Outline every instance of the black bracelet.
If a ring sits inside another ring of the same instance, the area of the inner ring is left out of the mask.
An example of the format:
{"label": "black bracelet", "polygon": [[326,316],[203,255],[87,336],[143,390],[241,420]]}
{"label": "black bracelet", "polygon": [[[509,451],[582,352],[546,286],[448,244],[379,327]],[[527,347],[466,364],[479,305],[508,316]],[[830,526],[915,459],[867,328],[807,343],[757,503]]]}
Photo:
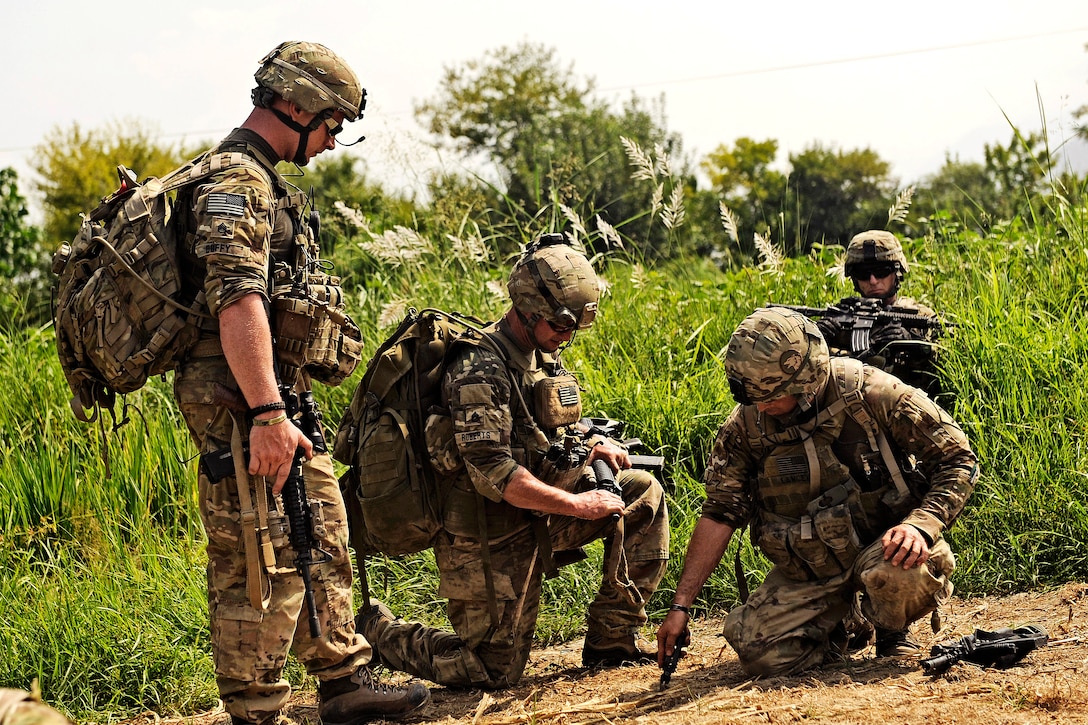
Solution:
{"label": "black bracelet", "polygon": [[670,611],[680,611],[684,613],[690,617],[690,607],[689,607],[674,603],[670,607]]}
{"label": "black bracelet", "polygon": [[285,402],[281,401],[276,401],[249,409],[247,413],[248,418],[252,419],[261,414],[276,411],[283,411],[287,408]]}

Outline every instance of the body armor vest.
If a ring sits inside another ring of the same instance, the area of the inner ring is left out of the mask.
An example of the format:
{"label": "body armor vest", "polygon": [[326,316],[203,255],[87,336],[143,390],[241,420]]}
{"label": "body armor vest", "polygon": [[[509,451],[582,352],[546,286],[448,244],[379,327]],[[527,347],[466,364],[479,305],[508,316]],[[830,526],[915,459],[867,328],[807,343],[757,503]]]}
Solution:
{"label": "body armor vest", "polygon": [[[862,399],[863,364],[856,360],[838,357],[831,361],[831,374],[822,409],[813,420],[772,433],[764,433],[764,419],[754,406],[745,406],[744,415],[752,449],[763,453],[756,475],[753,499],[757,508],[751,537],[784,574],[799,581],[835,576],[847,570],[860,550],[901,519],[919,503],[887,439],[870,414]],[[923,484],[912,464],[906,467],[916,492]]]}

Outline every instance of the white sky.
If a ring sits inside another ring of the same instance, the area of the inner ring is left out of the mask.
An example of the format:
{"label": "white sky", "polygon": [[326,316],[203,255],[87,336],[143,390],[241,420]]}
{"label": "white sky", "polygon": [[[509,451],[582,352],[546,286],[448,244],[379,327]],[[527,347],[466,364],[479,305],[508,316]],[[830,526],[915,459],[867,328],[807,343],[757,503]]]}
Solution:
{"label": "white sky", "polygon": [[[719,0],[553,0],[547,3],[488,0],[218,0],[38,0],[0,5],[0,26],[5,33],[4,113],[0,114],[0,166],[16,167],[24,195],[32,196],[26,160],[52,126],[95,128],[111,120],[136,119],[160,131],[164,142],[215,140],[245,118],[258,59],[283,39],[313,40],[331,47],[355,68],[368,92],[367,115],[344,135],[367,134],[368,140],[348,152],[367,157],[371,176],[393,186],[410,185],[413,174],[436,161],[421,149],[412,104],[435,94],[444,67],[483,57],[486,51],[527,41],[547,44],[579,75],[595,77],[600,97],[620,102],[634,92],[646,99],[664,94],[667,127],[683,137],[686,152],[695,159],[741,136],[778,140],[782,157],[817,142],[843,149],[871,148],[887,161],[903,186],[939,169],[947,152],[966,160],[982,160],[984,142],[1009,143],[1012,121],[1026,132],[1048,127],[1052,150],[1073,136],[1072,110],[1088,103],[1088,0],[924,0],[891,4],[874,0],[723,2]],[[1083,166],[1088,164],[1088,153],[1077,143]]]}

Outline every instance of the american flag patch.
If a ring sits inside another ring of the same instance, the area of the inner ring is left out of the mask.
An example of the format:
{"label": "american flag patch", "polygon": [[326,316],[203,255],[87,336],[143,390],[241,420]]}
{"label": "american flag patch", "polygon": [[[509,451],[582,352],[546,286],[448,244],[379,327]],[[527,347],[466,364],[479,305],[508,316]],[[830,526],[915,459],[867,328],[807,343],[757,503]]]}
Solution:
{"label": "american flag patch", "polygon": [[243,216],[245,207],[245,195],[221,192],[213,192],[208,195],[207,208],[207,213],[215,215]]}

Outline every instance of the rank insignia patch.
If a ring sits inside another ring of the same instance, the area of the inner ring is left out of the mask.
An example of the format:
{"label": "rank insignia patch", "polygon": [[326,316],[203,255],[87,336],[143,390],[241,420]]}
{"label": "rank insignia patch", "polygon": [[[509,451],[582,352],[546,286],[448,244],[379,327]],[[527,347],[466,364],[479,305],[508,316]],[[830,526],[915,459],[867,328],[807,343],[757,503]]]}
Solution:
{"label": "rank insignia patch", "polygon": [[235,228],[235,220],[221,217],[217,217],[212,219],[211,226],[212,236],[224,239],[233,239]]}

